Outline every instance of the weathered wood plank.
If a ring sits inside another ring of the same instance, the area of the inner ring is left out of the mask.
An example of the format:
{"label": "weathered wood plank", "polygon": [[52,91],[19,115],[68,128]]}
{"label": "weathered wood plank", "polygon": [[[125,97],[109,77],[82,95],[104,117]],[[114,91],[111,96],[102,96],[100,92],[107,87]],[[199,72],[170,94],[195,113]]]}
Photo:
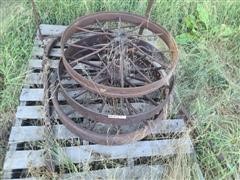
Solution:
{"label": "weathered wood plank", "polygon": [[40,27],[42,35],[47,36],[56,36],[62,33],[67,27],[68,26],[60,25],[54,25],[44,24],[40,24]]}
{"label": "weathered wood plank", "polygon": [[[193,153],[193,148],[191,144],[190,138],[171,139],[150,141],[141,141],[130,144],[121,145],[115,146],[93,145],[87,145],[59,148],[57,157],[59,161],[57,162],[66,162],[67,159],[74,163],[89,162],[111,159],[136,158],[140,157],[157,156],[168,156],[176,154],[176,153],[180,154]],[[40,167],[45,165],[43,156],[44,152],[43,150],[25,150],[23,151],[7,152],[6,158],[4,166],[4,170],[13,169],[22,169],[32,167]]]}
{"label": "weathered wood plank", "polygon": [[[45,24],[41,24],[40,27],[42,35],[50,37],[55,37],[60,35],[67,27],[68,26],[62,25],[55,25]],[[82,34],[85,34],[83,31]]]}
{"label": "weathered wood plank", "polygon": [[[44,48],[40,47],[35,47],[37,46],[33,47],[32,55],[33,57],[38,56],[42,57],[44,53]],[[52,48],[50,54],[50,56],[57,57],[61,57],[61,49],[59,48]]]}
{"label": "weathered wood plank", "polygon": [[31,89],[27,88],[23,88],[20,95],[20,101],[43,101],[44,91],[44,89],[40,88],[35,88]]}
{"label": "weathered wood plank", "polygon": [[16,118],[23,119],[40,119],[44,118],[43,114],[44,114],[43,110],[44,110],[43,106],[18,106],[16,114]]}
{"label": "weathered wood plank", "polygon": [[80,146],[65,148],[59,151],[60,156],[59,159],[64,158],[61,153],[66,153],[67,158],[69,158],[72,162],[76,163],[81,162],[86,162],[99,160],[110,159],[115,159],[132,158],[152,156],[164,156],[171,155],[175,154],[179,152],[186,153],[192,153],[192,148],[190,144],[190,139],[185,139],[182,138],[178,139],[168,139],[164,140],[146,141],[140,141],[130,144],[115,146],[92,145],[86,146]]}
{"label": "weathered wood plank", "polygon": [[43,77],[42,73],[29,73],[26,75],[25,82],[23,82],[27,85],[34,85],[34,84],[38,85],[42,85],[43,83]]}
{"label": "weathered wood plank", "polygon": [[[88,171],[77,173],[71,173],[62,175],[62,176],[58,178],[61,180],[69,179],[67,180],[76,180],[83,179],[87,180],[98,179],[120,179],[118,178],[125,179],[139,179],[137,180],[146,179],[161,179],[161,178],[164,174],[168,168],[164,165],[137,165],[139,166],[135,166],[132,168],[126,167],[122,167],[109,169],[105,169],[92,171]],[[11,179],[14,180],[39,180],[42,178],[32,177],[28,177],[30,178]]]}
{"label": "weathered wood plank", "polygon": [[[38,69],[42,69],[42,64],[43,60],[39,59],[30,59],[29,62],[29,67],[31,68]],[[57,68],[58,64],[59,64],[59,60],[49,60],[50,69],[51,68]]]}
{"label": "weathered wood plank", "polygon": [[[43,88],[33,88],[29,89],[27,88],[23,88],[21,93],[20,96],[20,101],[43,101],[43,98],[44,92]],[[76,95],[79,91],[75,90],[77,91],[73,91],[69,92],[69,95],[72,96]],[[59,98],[58,96],[59,101],[62,101],[66,99],[61,95],[63,94],[59,93]],[[76,98],[76,99],[80,99],[78,98],[80,97]]]}
{"label": "weathered wood plank", "polygon": [[[25,178],[10,178],[12,179],[8,178],[6,179],[10,180],[44,180],[42,178],[38,177],[27,177]],[[4,177],[3,179],[5,180]]]}
{"label": "weathered wood plank", "polygon": [[[40,59],[32,59],[30,60],[29,61],[29,67],[33,69],[42,69],[42,60]],[[50,69],[51,68],[56,69],[58,66],[60,60],[49,60]],[[76,69],[85,69],[87,65],[79,64],[78,64],[73,68]],[[101,64],[101,62],[99,61],[88,61],[93,64],[98,65],[100,66]],[[94,69],[92,66],[90,69],[93,69],[94,71]],[[88,65],[88,70],[89,68],[89,67]],[[96,68],[95,69],[96,71]]]}
{"label": "weathered wood plank", "polygon": [[166,166],[162,165],[140,165],[136,166],[132,167],[134,168],[127,167],[115,168],[111,169],[107,169],[92,171],[88,171],[84,172],[67,174],[59,178],[62,179],[69,179],[74,180],[83,179],[87,180],[98,179],[139,179],[137,180],[146,179],[162,179],[161,177],[163,176],[167,168]]}
{"label": "weathered wood plank", "polygon": [[3,169],[5,170],[20,169],[25,169],[31,167],[39,167],[44,166],[44,159],[43,150],[39,150],[33,151],[35,150],[31,150],[27,151],[14,151],[10,152],[8,151],[5,158],[5,161]]}
{"label": "weathered wood plank", "polygon": [[[43,75],[40,71],[40,73],[29,73],[26,75],[25,84],[28,85],[42,85],[43,83]],[[77,84],[77,82],[73,80],[70,80],[66,79],[62,81],[62,84]]]}
{"label": "weathered wood plank", "polygon": [[[32,141],[43,140],[44,138],[44,126],[23,126],[17,127],[13,126],[11,132],[9,139],[9,144],[13,143],[28,142]],[[171,120],[162,120],[158,127],[154,127],[152,131],[156,131],[152,133],[166,134],[164,133],[180,133],[185,131],[186,127],[184,121],[181,119],[175,119]],[[56,139],[66,139],[77,138],[77,136],[69,131],[64,125],[54,125],[53,128],[54,135]]]}

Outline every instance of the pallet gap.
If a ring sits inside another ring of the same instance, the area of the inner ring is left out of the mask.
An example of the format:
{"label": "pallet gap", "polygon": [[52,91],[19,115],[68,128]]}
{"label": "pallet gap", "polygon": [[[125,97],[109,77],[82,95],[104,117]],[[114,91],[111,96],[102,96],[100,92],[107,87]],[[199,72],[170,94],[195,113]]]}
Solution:
{"label": "pallet gap", "polygon": [[26,101],[26,106],[34,106],[37,105],[35,106],[43,105],[43,102],[41,101]]}
{"label": "pallet gap", "polygon": [[21,127],[22,126],[42,126],[44,123],[42,119],[22,119]]}

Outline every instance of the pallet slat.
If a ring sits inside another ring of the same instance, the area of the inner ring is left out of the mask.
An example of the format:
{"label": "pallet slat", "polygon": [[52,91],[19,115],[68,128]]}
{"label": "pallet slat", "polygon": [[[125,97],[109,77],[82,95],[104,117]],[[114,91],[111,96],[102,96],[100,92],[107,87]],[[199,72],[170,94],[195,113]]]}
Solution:
{"label": "pallet slat", "polygon": [[[85,172],[65,174],[58,178],[61,180],[69,179],[70,180],[77,180],[82,179],[86,180],[99,179],[119,179],[120,176],[122,180],[123,179],[139,179],[137,180],[143,179],[147,179],[151,176],[151,179],[161,179],[166,171],[166,169],[165,165],[140,165],[136,166],[132,167],[134,168],[126,167],[120,167],[116,168],[106,169],[91,171],[87,171]],[[13,179],[11,180],[39,180],[42,178],[29,177],[31,178],[27,178]]]}
{"label": "pallet slat", "polygon": [[[13,126],[12,129],[11,134],[9,139],[9,143],[16,143],[33,141],[42,140],[44,139],[44,126]],[[162,120],[161,124],[153,129],[154,133],[158,132],[159,134],[172,133],[180,133],[185,131],[186,127],[184,121],[181,119],[175,119],[173,120]],[[64,125],[54,125],[53,127],[53,131],[56,139],[67,139],[76,138],[79,137],[69,131]]]}
{"label": "pallet slat", "polygon": [[44,93],[44,89],[40,88],[35,88],[31,89],[27,88],[23,88],[20,95],[20,101],[43,101]]}
{"label": "pallet slat", "polygon": [[[38,69],[42,69],[42,64],[43,60],[39,59],[30,59],[29,62],[29,67],[31,68]],[[57,68],[58,64],[59,64],[59,60],[49,60],[49,64],[51,68]]]}
{"label": "pallet slat", "polygon": [[[120,176],[122,180],[123,179],[136,179],[140,180],[141,179],[145,179],[149,177],[159,179],[163,176],[167,168],[163,165],[139,165],[137,166],[132,167],[134,168],[126,167],[120,167],[116,168],[106,169],[91,171],[76,173],[65,174],[58,178],[61,180],[69,179],[70,180],[77,180],[82,179],[86,180],[99,179],[119,179]],[[31,178],[27,178],[13,179],[11,180],[39,180],[42,178],[29,177]]]}
{"label": "pallet slat", "polygon": [[[42,61],[44,60],[38,59],[30,59],[29,62],[29,67],[33,69],[42,69]],[[50,58],[49,62],[50,68],[56,69],[58,66],[60,60],[51,60]],[[88,65],[78,64],[75,67],[74,65],[74,69],[84,69],[86,68],[84,67]],[[99,61],[88,61],[91,62],[93,64],[97,65],[101,65],[101,62]],[[94,69],[93,67],[90,68]]]}
{"label": "pallet slat", "polygon": [[[42,88],[30,88],[32,89],[27,88],[23,88],[21,93],[20,96],[20,101],[41,101],[42,103],[44,96],[44,89]],[[58,97],[59,101],[61,101],[65,100],[65,99],[62,95],[60,92]],[[79,91],[75,90],[77,91],[72,91],[68,93],[70,94],[68,95],[73,96],[79,92]],[[75,99],[80,99],[79,97]]]}
{"label": "pallet slat", "polygon": [[134,168],[126,167],[117,168],[92,171],[87,171],[85,172],[68,174],[61,177],[59,178],[62,179],[69,179],[74,180],[83,179],[87,180],[98,179],[119,179],[120,176],[122,180],[123,179],[150,179],[148,178],[155,179],[161,179],[167,168],[163,165],[139,165],[137,166],[132,167]]}
{"label": "pallet slat", "polygon": [[[43,83],[43,75],[40,71],[40,73],[29,73],[26,75],[25,84],[28,85],[42,85]],[[77,82],[73,80],[68,80],[66,79],[62,81],[62,84],[77,84]]]}
{"label": "pallet slat", "polygon": [[18,106],[16,116],[16,118],[25,119],[43,119],[44,117],[44,110],[43,106]]}
{"label": "pallet slat", "polygon": [[41,24],[40,27],[42,35],[47,36],[57,36],[63,32],[67,27],[68,26],[60,25],[53,25],[45,24]]}
{"label": "pallet slat", "polygon": [[[40,47],[34,47],[32,51],[32,56],[35,57],[43,57],[44,52],[44,48]],[[52,49],[49,55],[55,57],[61,57],[61,49],[59,48],[52,48]]]}
{"label": "pallet slat", "polygon": [[42,180],[42,178],[32,177],[28,177],[30,178],[11,178],[11,180]]}
{"label": "pallet slat", "polygon": [[[69,160],[74,163],[90,162],[108,159],[116,159],[133,158],[153,156],[169,156],[178,153],[188,154],[193,152],[193,148],[191,144],[189,137],[185,138],[175,139],[158,140],[152,141],[140,141],[132,144],[128,144],[115,146],[93,145],[87,145],[59,148],[57,157],[59,162],[63,162]],[[25,150],[23,151],[16,151],[7,153],[4,165],[4,170],[13,169],[24,169],[30,167],[39,167],[44,166],[44,150]]]}
{"label": "pallet slat", "polygon": [[43,74],[41,73],[29,73],[26,75],[25,84],[30,85],[42,85],[43,83]]}

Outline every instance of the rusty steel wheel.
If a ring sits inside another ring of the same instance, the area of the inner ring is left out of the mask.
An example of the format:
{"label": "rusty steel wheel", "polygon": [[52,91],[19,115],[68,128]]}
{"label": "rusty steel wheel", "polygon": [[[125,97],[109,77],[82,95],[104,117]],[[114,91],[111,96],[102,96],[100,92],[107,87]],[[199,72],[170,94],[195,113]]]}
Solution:
{"label": "rusty steel wheel", "polygon": [[[168,82],[175,70],[176,65],[178,61],[178,51],[175,42],[169,33],[162,27],[149,21],[145,18],[140,16],[126,13],[104,12],[81,17],[78,19],[64,31],[61,40],[61,47],[63,59],[63,63],[70,76],[77,81],[80,85],[93,92],[103,96],[129,98],[137,97],[149,94],[168,84]],[[105,71],[109,72],[112,82],[109,86],[102,83],[92,81],[94,76],[92,76],[87,70],[84,74],[78,72],[75,67],[84,64],[97,69],[99,73],[103,73]],[[158,40],[159,45],[162,49],[159,54],[158,48],[143,44],[150,38],[154,38]],[[130,87],[126,81],[128,78],[135,79],[142,82],[137,87]],[[158,76],[156,76],[151,73],[153,69],[163,69],[165,73]],[[85,44],[79,44],[79,33],[85,33]],[[92,63],[89,59],[96,58],[100,58],[99,64]],[[66,46],[72,49],[78,49],[77,53],[68,53],[72,51],[65,50]],[[140,28],[144,28],[146,33],[141,35],[138,33]],[[135,75],[131,75],[133,71],[135,71]],[[83,54],[79,56],[78,52]],[[144,70],[148,68],[147,72]]]}
{"label": "rusty steel wheel", "polygon": [[[174,82],[174,73],[176,65],[178,61],[178,51],[175,42],[171,36],[164,28],[149,21],[143,17],[126,13],[108,13],[105,12],[81,17],[66,29],[62,35],[60,44],[61,46],[62,56],[56,72],[51,76],[56,78],[56,81],[52,83],[51,90],[53,106],[59,118],[68,129],[83,139],[94,143],[112,145],[130,143],[139,140],[152,133],[152,127],[159,127],[160,121],[165,118],[165,113],[173,92]],[[54,46],[52,44],[48,46],[48,52]],[[64,106],[61,105],[60,101],[64,101]]]}
{"label": "rusty steel wheel", "polygon": [[[71,77],[65,68],[62,61],[60,61],[58,69],[58,78],[59,82],[60,90],[63,95],[68,103],[71,104],[74,109],[85,117],[95,121],[110,124],[116,125],[131,124],[137,123],[151,119],[160,114],[169,101],[170,96],[168,94],[172,92],[173,84],[173,78],[171,81],[169,86],[165,86],[149,94],[140,97],[128,98],[119,98],[105,97],[95,93],[89,91],[83,87],[76,86],[77,82],[73,79]],[[100,54],[99,57],[92,57],[88,59],[88,63],[81,66],[75,66],[77,72],[85,74],[83,72],[88,71],[87,76],[94,75],[93,80],[97,82],[105,85],[109,85],[113,82],[110,74],[106,68],[106,72],[103,72],[104,66],[100,72],[97,71],[100,67],[96,64],[100,64],[101,60],[101,56],[103,56],[106,54]],[[75,43],[81,46],[86,43],[90,44],[93,42],[95,43],[97,39],[101,39],[98,34],[93,36],[89,37]],[[66,50],[65,53],[69,56],[72,54],[78,54],[77,58],[83,55],[78,48],[72,47]],[[125,79],[125,82],[127,82],[127,86],[136,87],[142,82],[135,79]],[[156,77],[162,76],[159,72],[160,69],[151,69],[150,75]],[[66,78],[74,84],[64,87],[63,82],[66,81]],[[154,48],[149,44],[141,40],[140,42],[143,47],[149,47]],[[108,109],[108,112],[103,113],[104,109]],[[135,76],[134,71],[131,73]],[[157,51],[157,49],[156,52],[161,53]]]}

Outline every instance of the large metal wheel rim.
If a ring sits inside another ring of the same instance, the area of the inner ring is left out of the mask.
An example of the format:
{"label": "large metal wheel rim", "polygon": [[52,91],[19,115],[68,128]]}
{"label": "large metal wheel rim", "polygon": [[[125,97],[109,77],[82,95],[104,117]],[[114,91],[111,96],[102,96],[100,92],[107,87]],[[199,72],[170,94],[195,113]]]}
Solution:
{"label": "large metal wheel rim", "polygon": [[[173,74],[175,70],[178,60],[178,52],[176,44],[174,40],[170,34],[164,28],[149,21],[145,18],[141,16],[129,14],[130,13],[115,13],[106,12],[102,13],[98,13],[91,15],[81,17],[78,19],[64,31],[61,40],[61,47],[63,59],[63,62],[70,75],[78,82],[85,85],[86,88],[93,92],[98,93],[105,96],[112,97],[136,97],[145,95],[150,93],[158,89],[168,83],[169,80]],[[73,33],[78,31],[74,27],[80,25],[85,26],[95,22],[96,18],[100,21],[105,18],[109,18],[106,20],[114,20],[119,17],[125,18],[126,22],[130,22],[134,24],[141,24],[143,21],[143,27],[146,27],[156,33],[160,33],[164,34],[159,36],[166,44],[172,52],[172,67],[168,74],[163,78],[150,84],[144,85],[146,86],[136,87],[132,88],[132,87],[125,88],[111,87],[99,84],[87,79],[82,76],[76,71],[70,65],[67,61],[66,57],[64,55],[64,47],[67,40]],[[137,19],[137,21],[132,20],[133,17]]]}

